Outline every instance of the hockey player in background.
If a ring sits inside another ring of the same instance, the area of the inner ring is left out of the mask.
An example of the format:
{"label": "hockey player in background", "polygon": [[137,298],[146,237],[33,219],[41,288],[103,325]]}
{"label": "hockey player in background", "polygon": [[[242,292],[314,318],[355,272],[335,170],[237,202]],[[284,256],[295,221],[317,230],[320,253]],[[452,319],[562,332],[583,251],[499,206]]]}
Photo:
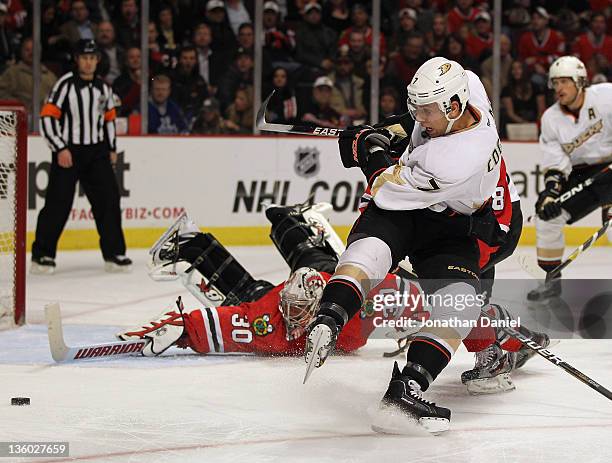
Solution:
{"label": "hockey player in background", "polygon": [[[487,96],[479,78],[452,61],[437,56],[420,67],[408,87],[408,106],[416,122],[409,147],[396,164],[388,155],[390,140],[386,131],[366,128],[349,137],[340,137],[340,152],[345,167],[359,166],[369,180],[372,199],[350,231],[347,250],[342,254],[335,272],[323,292],[317,315],[310,325],[306,350],[307,378],[313,367],[320,367],[335,347],[339,334],[358,311],[371,288],[371,282],[379,280],[407,255],[425,292],[446,300],[476,300],[480,289],[479,251],[476,238],[495,246],[499,228],[496,219],[483,226],[471,218],[488,209],[500,175],[501,146]],[[461,309],[434,303],[430,319],[443,321],[451,319],[467,322],[454,327],[424,327],[415,337],[407,350],[407,362],[402,370],[395,364],[389,386],[382,400],[380,420],[375,420],[373,430],[392,433],[405,431],[397,426],[387,426],[384,415],[398,415],[416,421],[431,433],[449,430],[451,411],[425,400],[422,395],[449,362],[452,356],[469,332],[469,322],[480,317],[480,307],[477,303]]]}
{"label": "hockey player in background", "polygon": [[[542,116],[539,144],[542,151],[542,169],[544,173],[544,190],[540,192],[536,205],[536,227],[538,264],[545,272],[550,272],[561,263],[565,246],[563,229],[565,225],[574,223],[601,206],[603,222],[611,218],[610,207],[612,203],[612,171],[607,167],[612,161],[612,84],[606,83],[588,86],[586,67],[580,60],[572,56],[562,56],[550,66],[548,83],[555,93],[558,101],[547,109]],[[559,274],[545,284],[527,294],[530,301],[543,301],[561,294],[561,275]],[[601,172],[607,172],[593,183],[560,204],[557,200],[574,187]]]}

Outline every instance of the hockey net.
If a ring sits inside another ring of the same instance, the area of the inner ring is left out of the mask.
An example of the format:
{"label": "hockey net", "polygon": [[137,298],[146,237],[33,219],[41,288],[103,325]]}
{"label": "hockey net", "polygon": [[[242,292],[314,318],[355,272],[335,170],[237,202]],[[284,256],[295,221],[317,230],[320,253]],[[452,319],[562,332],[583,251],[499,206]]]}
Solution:
{"label": "hockey net", "polygon": [[0,102],[0,330],[23,324],[25,320],[25,271],[26,223],[27,161],[27,119],[24,107],[16,103]]}

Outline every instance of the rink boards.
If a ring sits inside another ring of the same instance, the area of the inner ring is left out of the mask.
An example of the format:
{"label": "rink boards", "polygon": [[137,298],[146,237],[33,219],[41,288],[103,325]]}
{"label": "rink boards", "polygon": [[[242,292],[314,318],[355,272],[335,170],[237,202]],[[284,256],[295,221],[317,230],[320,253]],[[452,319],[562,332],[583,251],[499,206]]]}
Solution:
{"label": "rink boards", "polygon": [[[340,163],[336,139],[312,137],[241,136],[233,137],[150,137],[120,137],[118,142],[119,156],[116,172],[120,190],[124,229],[129,247],[149,247],[159,235],[185,209],[202,228],[213,233],[227,245],[253,245],[270,244],[268,224],[262,212],[261,201],[271,201],[278,204],[295,204],[312,196],[315,202],[326,201],[333,205],[332,221],[344,239],[358,212],[359,199],[365,186],[360,169],[344,169]],[[506,143],[502,145],[504,157],[522,200],[522,207],[525,217],[532,214],[539,189],[544,185],[539,161],[541,157],[537,143]],[[43,207],[50,163],[50,151],[41,137],[33,136],[28,139],[28,247],[32,240],[38,212]],[[98,238],[88,202],[80,190],[76,197],[66,229],[60,242],[60,249],[81,249],[98,248]],[[579,244],[601,224],[600,213],[596,211],[575,226],[566,227],[567,244]],[[521,244],[535,244],[535,233],[532,224],[525,224]],[[600,244],[608,243],[604,237]]]}

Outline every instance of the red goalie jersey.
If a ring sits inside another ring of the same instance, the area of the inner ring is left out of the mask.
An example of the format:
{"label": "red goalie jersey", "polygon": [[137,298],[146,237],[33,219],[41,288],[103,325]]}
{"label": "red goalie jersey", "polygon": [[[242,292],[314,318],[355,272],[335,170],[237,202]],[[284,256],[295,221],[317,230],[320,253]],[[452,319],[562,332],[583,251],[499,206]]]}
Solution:
{"label": "red goalie jersey", "polygon": [[[187,337],[187,346],[202,354],[236,352],[275,355],[303,355],[306,338],[303,334],[295,339],[289,339],[283,315],[279,308],[280,292],[284,286],[282,282],[257,301],[241,304],[237,306],[224,306],[199,309],[184,314],[183,318]],[[369,336],[375,328],[375,318],[382,315],[366,307],[343,328],[338,338],[336,349],[343,352],[351,352],[365,345]],[[406,281],[390,273],[371,293],[381,293],[400,290]],[[413,315],[416,311],[409,307],[402,307],[401,311],[404,317]],[[419,291],[418,286],[408,281],[406,291],[414,293]],[[330,278],[330,274],[322,273],[326,281]]]}

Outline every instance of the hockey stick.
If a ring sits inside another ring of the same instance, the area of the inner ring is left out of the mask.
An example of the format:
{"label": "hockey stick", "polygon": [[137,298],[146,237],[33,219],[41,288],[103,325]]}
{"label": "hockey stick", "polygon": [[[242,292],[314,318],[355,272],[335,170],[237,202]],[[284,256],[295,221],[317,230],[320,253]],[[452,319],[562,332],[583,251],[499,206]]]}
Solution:
{"label": "hockey stick", "polygon": [[[500,326],[498,328],[510,336],[516,338],[529,348],[553,364],[561,368],[574,377],[612,401],[612,392],[569,364],[553,353],[520,332],[510,327]],[[487,313],[481,309],[481,314],[492,320],[496,320]]]}
{"label": "hockey stick", "polygon": [[[273,91],[263,102],[257,114],[256,125],[259,130],[280,133],[285,133],[338,138],[343,129],[317,126],[313,124],[286,124],[270,123],[266,121],[265,116],[267,106],[275,91]],[[391,116],[373,126],[375,128],[388,128],[398,136],[405,137],[409,135],[402,123],[405,118],[411,117],[409,112],[403,114]],[[399,125],[400,127],[391,130],[391,126]]]}
{"label": "hockey stick", "polygon": [[524,255],[519,255],[518,258],[519,263],[524,270],[535,278],[544,280],[547,282],[554,278],[564,269],[569,265],[581,254],[595,243],[600,238],[605,234],[611,225],[611,221],[607,220],[598,231],[597,231],[575,250],[559,265],[551,271],[547,273],[537,265],[537,261],[532,256]]}
{"label": "hockey stick", "polygon": [[61,363],[91,359],[110,358],[127,355],[136,355],[141,353],[148,341],[139,340],[129,341],[118,341],[111,343],[94,344],[70,347],[66,345],[63,333],[63,328],[59,303],[53,303],[45,306],[45,315],[47,323],[49,343],[51,354],[55,362]]}

